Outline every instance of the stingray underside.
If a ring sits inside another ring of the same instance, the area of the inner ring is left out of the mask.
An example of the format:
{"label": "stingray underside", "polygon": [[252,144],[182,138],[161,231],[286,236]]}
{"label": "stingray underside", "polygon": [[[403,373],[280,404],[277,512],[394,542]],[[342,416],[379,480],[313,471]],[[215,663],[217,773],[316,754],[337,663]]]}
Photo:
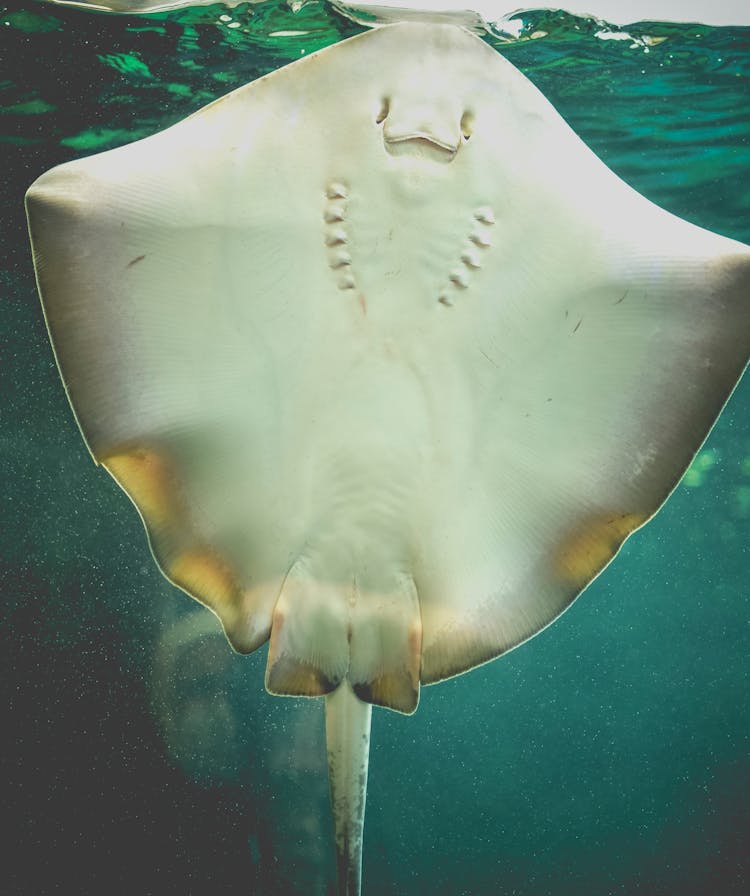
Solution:
{"label": "stingray underside", "polygon": [[27,205],[39,289],[65,387],[90,450],[130,495],[143,517],[155,557],[169,579],[215,611],[235,649],[248,653],[270,638],[266,685],[274,693],[325,695],[347,679],[360,699],[410,713],[416,706],[420,686],[469,669],[515,646],[549,624],[611,560],[626,537],[654,514],[686,469],[741,374],[750,353],[750,249],[673,217],[633,192],[593,155],[523,75],[476,37],[452,26],[409,24],[381,28],[332,47],[248,85],[160,134],[126,147],[57,167],[29,190]]}

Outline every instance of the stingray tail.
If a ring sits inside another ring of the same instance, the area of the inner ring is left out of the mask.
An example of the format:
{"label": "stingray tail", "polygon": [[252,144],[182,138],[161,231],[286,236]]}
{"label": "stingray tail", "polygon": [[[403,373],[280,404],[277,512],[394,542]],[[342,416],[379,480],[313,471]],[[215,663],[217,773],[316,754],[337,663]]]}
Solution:
{"label": "stingray tail", "polygon": [[361,886],[362,843],[368,770],[371,715],[372,706],[358,699],[345,679],[336,690],[326,696],[326,735],[331,801],[334,819],[338,888],[338,896],[360,896]]}

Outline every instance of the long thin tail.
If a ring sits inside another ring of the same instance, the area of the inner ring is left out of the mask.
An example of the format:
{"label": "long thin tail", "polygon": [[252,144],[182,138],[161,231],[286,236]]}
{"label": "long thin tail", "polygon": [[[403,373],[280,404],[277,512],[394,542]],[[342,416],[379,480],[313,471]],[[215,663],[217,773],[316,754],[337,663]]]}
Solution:
{"label": "long thin tail", "polygon": [[368,770],[371,715],[372,705],[359,701],[346,679],[335,691],[326,696],[326,734],[330,791],[334,822],[339,896],[360,896],[361,888],[362,844]]}

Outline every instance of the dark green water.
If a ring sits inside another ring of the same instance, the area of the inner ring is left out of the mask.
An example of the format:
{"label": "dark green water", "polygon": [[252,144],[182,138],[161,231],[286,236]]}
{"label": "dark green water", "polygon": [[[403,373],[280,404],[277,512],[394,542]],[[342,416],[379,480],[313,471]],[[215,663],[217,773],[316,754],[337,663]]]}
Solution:
{"label": "dark green water", "polygon": [[[238,85],[359,29],[316,4],[295,15],[284,6],[239,7],[223,22],[221,7],[132,19],[26,3],[5,6],[0,21],[1,282],[0,309],[0,476],[3,484],[0,523],[0,684],[3,709],[0,800],[4,835],[0,890],[3,894],[322,894],[331,891],[332,855],[319,703],[270,699],[262,688],[265,653],[243,659],[229,652],[212,617],[164,582],[150,559],[139,519],[127,500],[90,461],[69,412],[46,339],[26,239],[21,196],[33,179],[55,163],[152,133]],[[725,896],[750,892],[750,547],[750,381],[745,377],[687,478],[654,522],[630,540],[614,563],[561,620],[515,652],[475,672],[423,691],[419,711],[411,719],[375,710],[365,850],[365,894],[512,896]],[[590,145],[625,179],[660,205],[711,229],[750,243],[750,31],[646,25],[629,33],[667,38],[661,43],[597,39],[595,24],[555,15],[535,17],[524,32],[549,31],[548,38],[495,45],[536,82]]]}

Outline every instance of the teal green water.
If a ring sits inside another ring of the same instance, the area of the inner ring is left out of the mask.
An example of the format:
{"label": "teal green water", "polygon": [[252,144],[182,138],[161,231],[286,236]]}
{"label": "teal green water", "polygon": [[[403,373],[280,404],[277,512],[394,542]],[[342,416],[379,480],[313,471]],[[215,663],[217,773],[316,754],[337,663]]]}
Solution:
{"label": "teal green water", "polygon": [[[332,892],[332,850],[323,754],[322,710],[317,702],[272,699],[262,690],[264,655],[238,658],[225,645],[211,616],[165,583],[151,561],[137,514],[107,476],[95,470],[78,435],[56,374],[35,291],[21,204],[26,186],[52,164],[152,133],[244,82],[360,29],[316,3],[295,14],[284,5],[201,9],[148,17],[112,17],[27,2],[6,5],[0,15],[1,293],[0,300],[0,478],[3,484],[0,523],[0,689],[5,710],[0,751],[0,799],[5,849],[0,882],[4,894],[322,894]],[[745,377],[687,477],[655,521],[631,539],[611,567],[559,621],[524,646],[492,664],[423,692],[418,714],[411,718],[375,711],[365,850],[365,894],[441,894],[445,896],[725,896],[750,892],[750,600],[750,381]],[[556,13],[529,18],[519,41],[488,40],[535,81],[583,137],[622,177],[659,204],[710,229],[750,243],[750,31],[650,25],[630,29],[631,40],[604,40],[597,24]]]}

